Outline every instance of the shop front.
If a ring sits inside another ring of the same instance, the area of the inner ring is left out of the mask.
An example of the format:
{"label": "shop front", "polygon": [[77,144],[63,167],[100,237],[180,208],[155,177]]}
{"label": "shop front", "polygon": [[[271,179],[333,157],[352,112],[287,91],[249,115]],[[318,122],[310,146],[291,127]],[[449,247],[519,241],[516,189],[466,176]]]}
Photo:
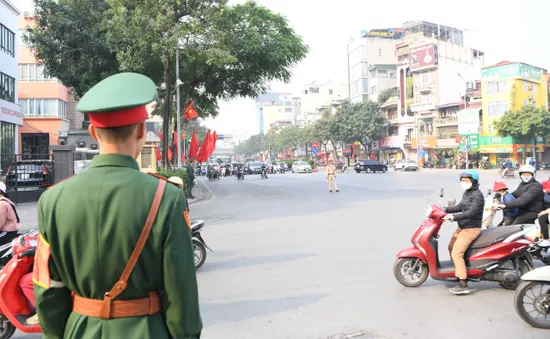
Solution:
{"label": "shop front", "polygon": [[401,138],[398,136],[387,136],[380,139],[379,143],[380,153],[380,161],[387,161],[390,165],[400,160],[404,159],[404,154],[401,148],[402,143],[401,142]]}
{"label": "shop front", "polygon": [[18,138],[18,129],[23,123],[21,107],[18,105],[4,100],[0,100],[0,174],[2,174],[14,160],[17,152]]}
{"label": "shop front", "polygon": [[[515,163],[526,163],[523,154],[526,153],[526,157],[532,156],[535,146],[532,142],[526,145],[522,142],[510,137],[486,136],[480,136],[480,153],[489,157],[490,164],[494,166],[500,166],[506,159],[510,158]],[[537,159],[546,162],[545,159],[549,157],[544,150],[548,146],[545,139],[541,137],[537,137],[536,149]]]}
{"label": "shop front", "polygon": [[430,155],[434,154],[435,150],[437,147],[437,139],[435,135],[425,136],[413,137],[411,140],[411,158],[415,157],[419,161],[419,166],[423,165],[425,161],[430,161]]}

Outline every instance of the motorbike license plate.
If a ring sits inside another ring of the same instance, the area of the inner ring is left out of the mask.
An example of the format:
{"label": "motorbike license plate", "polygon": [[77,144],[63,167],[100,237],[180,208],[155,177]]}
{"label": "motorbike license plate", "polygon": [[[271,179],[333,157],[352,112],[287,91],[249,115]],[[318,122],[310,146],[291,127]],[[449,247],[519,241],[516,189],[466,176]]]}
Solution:
{"label": "motorbike license plate", "polygon": [[23,173],[22,175],[21,173],[21,179],[29,179],[30,175],[28,174]]}

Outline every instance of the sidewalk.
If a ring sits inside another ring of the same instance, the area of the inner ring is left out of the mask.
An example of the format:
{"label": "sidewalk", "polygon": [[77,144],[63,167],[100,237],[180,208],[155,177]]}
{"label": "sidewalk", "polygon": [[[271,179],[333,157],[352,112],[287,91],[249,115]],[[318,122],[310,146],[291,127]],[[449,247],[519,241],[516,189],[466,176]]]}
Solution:
{"label": "sidewalk", "polygon": [[[17,205],[17,211],[19,216],[21,220],[21,227],[20,231],[24,232],[38,227],[37,206],[37,202],[33,202],[29,203],[21,203]],[[187,204],[191,205],[200,201],[204,200],[208,194],[208,190],[205,188],[203,183],[198,182],[193,189],[193,194],[195,197],[195,199],[189,199]]]}

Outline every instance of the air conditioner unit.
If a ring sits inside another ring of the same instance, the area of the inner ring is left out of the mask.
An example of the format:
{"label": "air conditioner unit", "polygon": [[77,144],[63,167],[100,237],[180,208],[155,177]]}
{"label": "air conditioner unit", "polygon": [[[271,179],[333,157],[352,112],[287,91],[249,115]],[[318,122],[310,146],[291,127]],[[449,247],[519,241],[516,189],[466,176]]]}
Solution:
{"label": "air conditioner unit", "polygon": [[529,88],[530,90],[534,90],[534,85],[530,85]]}

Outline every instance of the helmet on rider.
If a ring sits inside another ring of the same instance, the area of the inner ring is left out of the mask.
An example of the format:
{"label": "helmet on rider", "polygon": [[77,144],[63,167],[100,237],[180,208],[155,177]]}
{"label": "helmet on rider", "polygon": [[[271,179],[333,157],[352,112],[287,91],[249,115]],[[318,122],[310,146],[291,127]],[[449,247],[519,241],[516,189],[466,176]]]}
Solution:
{"label": "helmet on rider", "polygon": [[173,177],[168,178],[168,181],[179,186],[179,187],[183,187],[184,184],[182,179],[181,178],[176,176],[171,176]]}
{"label": "helmet on rider", "polygon": [[0,183],[0,194],[5,195],[7,189],[5,183],[1,182]]}
{"label": "helmet on rider", "polygon": [[472,170],[466,170],[460,174],[460,177],[461,185],[464,190],[468,190],[473,187],[477,187],[479,180],[479,175],[476,171]]}
{"label": "helmet on rider", "polygon": [[524,183],[528,183],[529,182],[533,179],[535,172],[536,171],[534,167],[530,165],[522,165],[518,171],[519,174],[521,179]]}

